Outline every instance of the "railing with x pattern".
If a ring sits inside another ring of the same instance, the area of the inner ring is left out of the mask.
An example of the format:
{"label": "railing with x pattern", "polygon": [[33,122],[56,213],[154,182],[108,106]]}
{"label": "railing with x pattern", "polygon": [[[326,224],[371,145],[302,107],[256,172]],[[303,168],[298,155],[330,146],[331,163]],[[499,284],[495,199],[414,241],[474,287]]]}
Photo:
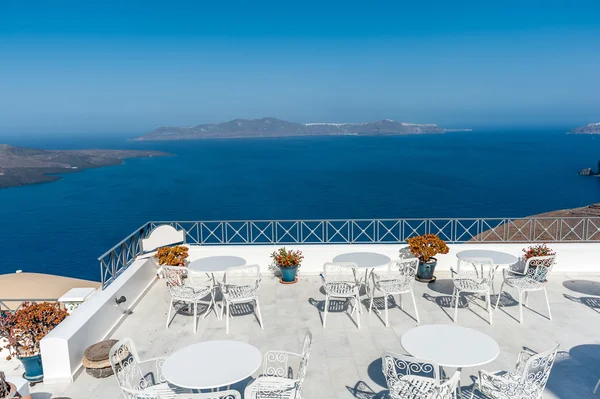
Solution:
{"label": "railing with x pattern", "polygon": [[168,224],[185,231],[186,243],[200,245],[258,245],[281,244],[382,244],[405,243],[407,238],[428,233],[437,235],[448,243],[473,242],[499,243],[504,242],[600,242],[600,218],[589,217],[541,218],[493,218],[479,219],[467,218],[437,219],[305,220],[259,221],[148,222],[99,258],[101,269],[103,287],[107,287],[141,252],[140,239],[146,237],[151,230],[162,224]]}

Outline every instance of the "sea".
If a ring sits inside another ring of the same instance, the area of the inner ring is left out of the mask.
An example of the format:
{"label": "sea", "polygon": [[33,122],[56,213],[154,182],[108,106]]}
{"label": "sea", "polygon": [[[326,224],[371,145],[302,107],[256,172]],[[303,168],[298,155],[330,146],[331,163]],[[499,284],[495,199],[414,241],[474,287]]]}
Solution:
{"label": "sea", "polygon": [[64,175],[59,182],[0,189],[0,274],[18,270],[56,274],[93,280],[100,280],[99,256],[147,221],[259,220],[490,217],[519,217],[560,209],[583,206],[600,201],[600,178],[577,176],[579,169],[596,166],[600,156],[600,137],[588,135],[567,135],[564,128],[512,129],[385,137],[342,136],[149,142],[128,141],[129,135],[27,135],[0,137],[0,143],[50,149],[102,148],[156,150],[168,152],[174,156],[126,160],[122,165],[93,169]]}

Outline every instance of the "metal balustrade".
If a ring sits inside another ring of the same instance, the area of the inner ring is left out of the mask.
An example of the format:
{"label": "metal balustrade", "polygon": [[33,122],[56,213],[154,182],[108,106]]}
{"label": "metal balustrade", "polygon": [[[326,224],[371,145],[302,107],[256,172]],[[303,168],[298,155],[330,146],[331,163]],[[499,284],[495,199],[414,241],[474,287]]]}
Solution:
{"label": "metal balustrade", "polygon": [[[58,299],[59,298],[52,298],[32,299],[24,298],[12,299],[0,299],[0,316],[5,313],[11,313],[13,314],[17,311],[26,303],[41,303],[45,302],[58,303]],[[59,303],[60,308],[64,308],[63,304]]]}
{"label": "metal balustrade", "polygon": [[141,254],[140,239],[146,237],[152,229],[165,223],[186,231],[186,243],[198,245],[261,245],[284,244],[394,244],[405,243],[407,238],[428,233],[437,235],[448,243],[475,242],[501,243],[506,242],[600,242],[600,217],[533,217],[529,218],[452,218],[418,219],[291,220],[269,221],[209,221],[203,222],[191,221],[183,222],[164,221],[148,222],[100,257],[101,279],[103,288],[107,286]]}

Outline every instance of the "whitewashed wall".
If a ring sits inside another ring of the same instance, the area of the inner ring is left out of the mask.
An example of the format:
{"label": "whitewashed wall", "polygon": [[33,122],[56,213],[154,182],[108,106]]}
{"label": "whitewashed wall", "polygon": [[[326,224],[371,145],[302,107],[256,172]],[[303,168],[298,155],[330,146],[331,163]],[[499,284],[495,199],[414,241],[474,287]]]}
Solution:
{"label": "whitewashed wall", "polygon": [[[156,279],[156,269],[155,262],[150,259],[141,259],[136,261],[126,270],[109,286],[104,290],[98,290],[85,302],[76,309],[41,341],[41,349],[45,383],[60,383],[71,382],[75,374],[80,370],[82,358],[87,347],[106,338],[125,316],[127,310],[131,309]],[[114,300],[121,296],[125,296],[127,301],[118,306]]]}

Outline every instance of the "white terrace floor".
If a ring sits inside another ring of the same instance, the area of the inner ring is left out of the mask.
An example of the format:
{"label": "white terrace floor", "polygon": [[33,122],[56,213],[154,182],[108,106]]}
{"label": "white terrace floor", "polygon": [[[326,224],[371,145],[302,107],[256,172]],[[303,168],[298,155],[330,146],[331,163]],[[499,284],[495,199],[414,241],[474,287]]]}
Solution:
{"label": "white terrace floor", "polygon": [[[317,307],[322,306],[324,298],[318,276],[301,276],[296,285],[281,285],[275,277],[263,277],[260,294],[261,308],[265,327],[262,331],[253,315],[234,317],[231,323],[231,335],[225,336],[224,321],[218,321],[214,313],[200,321],[197,334],[192,334],[192,318],[185,315],[176,315],[169,329],[164,329],[169,297],[163,281],[158,280],[113,335],[114,338],[133,337],[142,358],[166,356],[178,349],[197,342],[227,338],[247,342],[264,351],[271,349],[299,351],[305,329],[311,329],[314,339],[304,390],[305,399],[334,398],[385,398],[385,383],[381,370],[380,356],[384,349],[404,353],[400,341],[401,335],[417,325],[412,316],[410,299],[406,296],[407,314],[396,308],[390,310],[390,327],[386,329],[376,314],[363,313],[361,330],[357,328],[345,313],[329,313],[327,329],[323,329]],[[540,352],[560,342],[560,351],[545,393],[545,398],[580,398],[593,397],[591,392],[600,374],[600,281],[600,277],[554,275],[549,285],[549,294],[554,320],[547,320],[543,292],[530,293],[529,309],[524,309],[524,325],[517,323],[518,308],[506,297],[507,308],[495,312],[493,326],[489,325],[484,310],[475,306],[471,310],[459,308],[459,324],[477,329],[490,335],[497,340],[501,349],[500,357],[483,368],[492,371],[512,368],[518,352],[524,347]],[[83,398],[110,399],[122,397],[114,377],[98,380],[83,373],[73,383],[65,386],[40,384],[34,388],[34,399],[63,398],[78,399]],[[415,291],[422,324],[452,323],[448,306],[452,283],[448,276],[440,275],[437,282],[429,285],[415,283]],[[464,369],[462,377],[463,397],[470,397],[470,388],[477,369]],[[245,381],[234,388],[243,388]],[[200,363],[211,359],[198,359]]]}

